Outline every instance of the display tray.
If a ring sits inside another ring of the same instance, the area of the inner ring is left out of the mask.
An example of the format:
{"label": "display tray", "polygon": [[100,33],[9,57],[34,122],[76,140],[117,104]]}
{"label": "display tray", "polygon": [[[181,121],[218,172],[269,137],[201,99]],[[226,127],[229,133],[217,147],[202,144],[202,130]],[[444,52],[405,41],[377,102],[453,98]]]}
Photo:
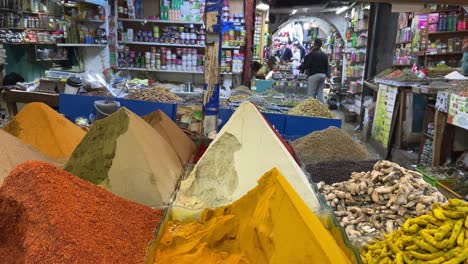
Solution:
{"label": "display tray", "polygon": [[430,82],[428,81],[424,81],[422,80],[418,82],[403,82],[390,80],[386,80],[378,78],[374,78],[375,83],[383,84],[391,86],[402,87],[410,87],[421,84],[426,84]]}

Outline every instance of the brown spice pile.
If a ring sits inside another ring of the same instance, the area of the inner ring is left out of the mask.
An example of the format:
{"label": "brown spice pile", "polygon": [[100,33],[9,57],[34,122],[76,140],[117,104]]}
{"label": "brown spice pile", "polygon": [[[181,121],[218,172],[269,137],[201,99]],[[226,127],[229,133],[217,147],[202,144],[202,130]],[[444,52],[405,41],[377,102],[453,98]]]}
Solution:
{"label": "brown spice pile", "polygon": [[131,90],[127,96],[124,98],[128,99],[148,101],[167,103],[174,103],[181,102],[183,99],[178,96],[170,91],[169,89],[163,87],[159,87],[155,86],[157,87],[145,88],[137,90]]}
{"label": "brown spice pile", "polygon": [[315,99],[310,98],[310,99],[305,100],[293,108],[288,111],[288,114],[293,115],[304,116],[315,117],[330,118],[334,118],[333,114],[330,111],[327,107],[319,101]]}
{"label": "brown spice pile", "polygon": [[0,258],[2,263],[143,263],[146,253],[147,244],[153,237],[153,233],[163,214],[163,210],[154,210],[118,197],[94,185],[44,162],[31,161],[23,164],[14,169],[6,179],[0,191]]}
{"label": "brown spice pile", "polygon": [[328,161],[352,160],[357,161],[367,160],[369,155],[366,149],[361,145],[356,142],[344,131],[336,127],[331,127],[320,131],[316,131],[296,140],[291,143],[296,153],[305,165]]}
{"label": "brown spice pile", "polygon": [[33,160],[38,160],[48,162],[52,162],[52,160],[32,147],[24,143],[19,139],[0,129],[0,141],[2,145],[0,148],[0,186],[2,185],[3,181],[14,168],[20,164],[26,161]]}

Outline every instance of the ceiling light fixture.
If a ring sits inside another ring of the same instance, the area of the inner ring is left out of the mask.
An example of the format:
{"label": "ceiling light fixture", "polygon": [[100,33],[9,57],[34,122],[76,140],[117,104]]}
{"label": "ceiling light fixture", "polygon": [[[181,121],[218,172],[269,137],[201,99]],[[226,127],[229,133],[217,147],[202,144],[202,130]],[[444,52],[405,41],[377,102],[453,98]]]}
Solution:
{"label": "ceiling light fixture", "polygon": [[348,9],[350,7],[346,6],[342,6],[344,7],[339,8],[336,12],[337,16],[338,15],[342,13]]}
{"label": "ceiling light fixture", "polygon": [[297,9],[293,9],[293,12],[292,10],[291,15],[293,15],[297,13]]}

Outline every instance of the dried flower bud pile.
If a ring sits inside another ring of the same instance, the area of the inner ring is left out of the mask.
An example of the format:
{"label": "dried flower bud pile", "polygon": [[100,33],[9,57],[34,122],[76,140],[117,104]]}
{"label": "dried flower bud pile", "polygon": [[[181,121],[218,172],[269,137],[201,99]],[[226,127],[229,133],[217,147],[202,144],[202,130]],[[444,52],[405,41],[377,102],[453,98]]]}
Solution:
{"label": "dried flower bud pile", "polygon": [[168,89],[163,87],[161,87],[155,86],[157,87],[145,88],[137,90],[131,90],[127,96],[124,98],[128,99],[148,101],[159,102],[170,103],[174,103],[181,102],[182,98],[173,93]]}
{"label": "dried flower bud pile", "polygon": [[315,117],[328,118],[334,118],[333,114],[330,111],[327,107],[319,101],[311,98],[312,99],[305,100],[293,108],[288,111],[288,114],[292,115],[305,116]]}
{"label": "dried flower bud pile", "polygon": [[425,215],[410,219],[405,222],[402,228],[397,231],[385,236],[384,240],[375,242],[365,246],[361,252],[361,256],[364,263],[426,263],[430,264],[443,263],[455,264],[458,263],[467,263],[468,259],[468,203],[454,199],[440,207],[438,203],[434,203],[432,211]]}
{"label": "dried flower bud pile", "polygon": [[376,237],[380,237],[384,233],[390,233],[403,225],[407,217],[415,217],[426,213],[434,202],[446,202],[445,197],[423,180],[421,174],[401,167],[397,164],[387,161],[379,161],[374,166],[374,170],[370,172],[353,173],[350,180],[330,185],[326,185],[322,182],[318,184],[319,190],[325,197],[329,205],[334,209],[337,216],[344,227],[349,238],[357,247]]}

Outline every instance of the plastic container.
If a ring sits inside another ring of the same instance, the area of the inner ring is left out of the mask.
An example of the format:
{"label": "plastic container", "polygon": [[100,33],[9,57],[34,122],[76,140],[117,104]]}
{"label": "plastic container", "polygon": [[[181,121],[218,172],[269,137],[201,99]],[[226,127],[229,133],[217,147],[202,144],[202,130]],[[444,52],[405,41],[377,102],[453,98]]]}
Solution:
{"label": "plastic container", "polygon": [[99,100],[94,102],[94,106],[96,110],[96,120],[102,119],[110,115],[115,112],[121,107],[120,102],[116,101],[106,100]]}
{"label": "plastic container", "polygon": [[69,77],[67,80],[64,91],[65,94],[71,94],[76,95],[82,86],[82,82],[80,78],[74,77]]}

